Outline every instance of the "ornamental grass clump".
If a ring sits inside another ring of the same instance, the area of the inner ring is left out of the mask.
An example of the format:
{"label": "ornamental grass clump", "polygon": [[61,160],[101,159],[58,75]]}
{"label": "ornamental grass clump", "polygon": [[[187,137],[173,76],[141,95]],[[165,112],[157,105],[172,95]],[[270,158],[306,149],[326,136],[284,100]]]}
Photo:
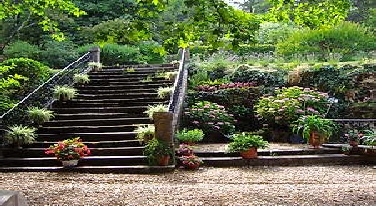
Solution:
{"label": "ornamental grass clump", "polygon": [[295,121],[300,117],[304,115],[316,115],[324,117],[330,107],[329,94],[313,90],[309,88],[305,88],[294,86],[295,87],[283,88],[276,91],[276,95],[272,96],[265,96],[260,99],[255,106],[255,110],[259,118],[270,124],[285,125],[289,125]]}
{"label": "ornamental grass clump", "polygon": [[57,159],[62,161],[71,160],[77,160],[85,156],[90,155],[90,150],[86,145],[82,143],[80,137],[75,137],[77,138],[67,139],[62,141],[50,146],[50,147],[46,149],[45,154],[54,154],[54,156],[58,158]]}
{"label": "ornamental grass clump", "polygon": [[223,134],[230,134],[234,133],[235,129],[234,123],[236,122],[232,114],[228,113],[224,106],[214,103],[206,101],[201,101],[196,103],[186,110],[185,114],[189,122],[194,126],[199,128],[203,130],[205,134],[212,132],[219,132]]}

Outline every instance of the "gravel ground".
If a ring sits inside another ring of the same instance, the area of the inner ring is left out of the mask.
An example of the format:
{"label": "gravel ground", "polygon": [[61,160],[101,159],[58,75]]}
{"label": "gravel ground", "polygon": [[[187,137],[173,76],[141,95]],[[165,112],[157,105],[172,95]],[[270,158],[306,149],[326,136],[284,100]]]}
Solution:
{"label": "gravel ground", "polygon": [[262,167],[240,168],[202,168],[197,171],[187,171],[177,170],[173,173],[153,175],[109,174],[52,173],[0,173],[0,189],[7,190],[19,190],[23,192],[30,205],[67,205],[71,206],[80,205],[201,205],[325,205],[376,205],[376,170],[369,166],[307,166],[305,167]]}

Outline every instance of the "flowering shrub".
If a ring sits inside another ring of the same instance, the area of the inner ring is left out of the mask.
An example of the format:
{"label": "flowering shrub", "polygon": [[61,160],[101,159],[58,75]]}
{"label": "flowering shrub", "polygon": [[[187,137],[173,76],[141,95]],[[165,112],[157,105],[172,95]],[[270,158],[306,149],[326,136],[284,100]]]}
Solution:
{"label": "flowering shrub", "polygon": [[259,101],[255,106],[256,112],[259,118],[264,120],[269,123],[273,123],[283,125],[289,124],[297,120],[300,116],[307,115],[316,115],[324,117],[330,104],[329,103],[329,97],[327,93],[320,92],[307,88],[295,87],[284,88],[277,90],[275,96],[268,96],[262,97]]}
{"label": "flowering shrub", "polygon": [[224,134],[232,134],[235,130],[234,124],[236,120],[234,119],[233,115],[228,113],[224,107],[224,106],[214,103],[206,101],[201,101],[191,106],[185,113],[189,120],[194,126],[202,129],[205,133],[213,131],[217,131]]}
{"label": "flowering shrub", "polygon": [[183,156],[179,157],[179,159],[181,163],[181,164],[184,168],[191,169],[197,169],[202,163],[203,165],[203,161],[198,157],[192,154],[192,155],[187,156]]}
{"label": "flowering shrub", "polygon": [[218,85],[200,85],[195,88],[195,90],[200,91],[211,92],[222,89],[240,88],[251,87],[256,85],[255,83],[251,82],[244,83],[240,82],[235,82],[237,83],[226,83]]}
{"label": "flowering shrub", "polygon": [[90,154],[90,151],[86,145],[82,143],[80,137],[75,137],[77,138],[69,139],[65,140],[53,145],[46,149],[45,154],[54,154],[57,159],[60,160],[72,160],[79,159]]}

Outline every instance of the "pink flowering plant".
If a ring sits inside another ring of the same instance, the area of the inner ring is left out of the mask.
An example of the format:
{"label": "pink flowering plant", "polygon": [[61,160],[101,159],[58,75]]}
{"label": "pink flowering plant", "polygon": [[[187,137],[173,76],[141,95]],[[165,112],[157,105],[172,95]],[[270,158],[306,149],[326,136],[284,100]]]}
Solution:
{"label": "pink flowering plant", "polygon": [[255,110],[259,118],[271,124],[288,125],[295,121],[300,117],[304,115],[316,115],[324,117],[330,105],[329,98],[329,94],[313,90],[309,88],[304,88],[295,86],[293,87],[278,89],[275,96],[266,96],[261,98],[255,106]]}
{"label": "pink flowering plant", "polygon": [[196,103],[186,110],[185,114],[188,120],[195,127],[201,128],[205,133],[215,131],[217,131],[223,134],[230,134],[234,133],[235,129],[234,123],[236,122],[232,114],[228,113],[224,106],[214,103],[206,101],[201,101]]}
{"label": "pink flowering plant", "polygon": [[195,88],[195,90],[200,91],[208,92],[212,92],[223,89],[236,89],[243,88],[254,87],[256,84],[252,82],[248,82],[244,83],[240,82],[237,82],[233,83],[225,83],[218,85],[200,85]]}
{"label": "pink flowering plant", "polygon": [[198,156],[191,154],[192,155],[184,156],[179,157],[180,162],[182,166],[183,167],[189,169],[197,169],[201,164],[202,166],[203,162]]}

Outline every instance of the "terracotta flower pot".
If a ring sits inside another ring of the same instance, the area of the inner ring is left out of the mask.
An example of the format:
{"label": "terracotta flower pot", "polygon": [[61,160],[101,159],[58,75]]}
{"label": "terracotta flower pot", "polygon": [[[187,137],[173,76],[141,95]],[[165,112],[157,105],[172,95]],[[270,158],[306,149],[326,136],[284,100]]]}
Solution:
{"label": "terracotta flower pot", "polygon": [[321,143],[321,138],[319,134],[320,133],[315,132],[311,132],[310,135],[309,139],[309,143],[312,147],[313,146],[314,149],[318,149]]}
{"label": "terracotta flower pot", "polygon": [[240,152],[240,155],[245,159],[250,159],[259,157],[257,155],[257,148],[253,147],[251,148],[250,149],[246,151]]}
{"label": "terracotta flower pot", "polygon": [[189,164],[185,166],[187,169],[194,170],[198,169],[200,165],[198,164]]}
{"label": "terracotta flower pot", "polygon": [[170,157],[169,155],[165,155],[160,157],[157,159],[157,162],[160,167],[161,166],[167,166],[169,163]]}

